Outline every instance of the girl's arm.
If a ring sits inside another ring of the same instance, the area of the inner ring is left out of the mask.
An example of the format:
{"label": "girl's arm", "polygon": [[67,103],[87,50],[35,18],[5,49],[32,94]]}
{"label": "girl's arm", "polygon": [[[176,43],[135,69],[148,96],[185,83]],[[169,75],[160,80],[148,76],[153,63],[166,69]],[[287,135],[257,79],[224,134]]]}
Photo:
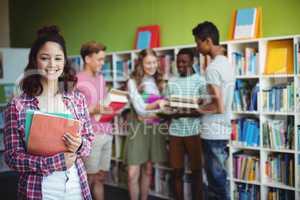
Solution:
{"label": "girl's arm", "polygon": [[94,138],[94,134],[93,132],[89,114],[86,101],[84,96],[81,93],[80,95],[81,101],[81,105],[77,105],[83,107],[82,112],[83,113],[80,113],[81,118],[80,120],[82,124],[81,133],[82,143],[77,152],[78,155],[82,157],[86,157],[90,154],[91,148],[91,142],[92,142]]}
{"label": "girl's arm", "polygon": [[161,101],[157,101],[153,103],[148,104],[144,102],[144,100],[141,95],[138,91],[136,84],[134,80],[130,79],[128,82],[128,88],[129,96],[134,108],[138,115],[142,116],[146,116],[155,112],[152,110],[156,110],[160,102]]}

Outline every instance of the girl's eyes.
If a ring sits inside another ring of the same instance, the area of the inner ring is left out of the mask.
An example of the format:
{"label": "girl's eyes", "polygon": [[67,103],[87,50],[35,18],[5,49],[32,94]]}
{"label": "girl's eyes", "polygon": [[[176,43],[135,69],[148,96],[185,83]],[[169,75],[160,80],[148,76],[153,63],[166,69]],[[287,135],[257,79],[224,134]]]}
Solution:
{"label": "girl's eyes", "polygon": [[[51,59],[48,57],[41,57],[40,59],[44,61],[49,60]],[[57,61],[62,61],[63,59],[64,58],[58,57],[54,59]]]}
{"label": "girl's eyes", "polygon": [[61,61],[64,59],[60,57],[59,57],[54,60]]}

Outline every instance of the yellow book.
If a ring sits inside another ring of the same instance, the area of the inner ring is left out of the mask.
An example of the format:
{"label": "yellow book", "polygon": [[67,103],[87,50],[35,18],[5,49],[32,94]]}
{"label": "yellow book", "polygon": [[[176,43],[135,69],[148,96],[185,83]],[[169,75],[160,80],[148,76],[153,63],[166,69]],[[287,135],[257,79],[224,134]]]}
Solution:
{"label": "yellow book", "polygon": [[291,40],[279,40],[275,41],[269,41],[267,45],[267,54],[265,66],[265,74],[293,74],[294,70],[294,62],[293,45],[293,41]]}

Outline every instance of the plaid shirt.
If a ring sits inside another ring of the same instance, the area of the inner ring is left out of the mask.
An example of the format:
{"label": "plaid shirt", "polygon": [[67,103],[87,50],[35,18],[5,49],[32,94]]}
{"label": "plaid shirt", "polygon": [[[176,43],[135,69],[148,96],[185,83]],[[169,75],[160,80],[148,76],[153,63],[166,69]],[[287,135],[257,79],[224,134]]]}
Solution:
{"label": "plaid shirt", "polygon": [[[26,152],[25,141],[25,118],[27,109],[39,110],[38,103],[39,103],[37,98],[23,94],[16,97],[9,103],[5,113],[5,127],[4,132],[5,154],[4,152],[5,160],[9,167],[17,171],[20,175],[18,189],[18,199],[42,200],[42,193],[41,184],[44,176],[48,176],[53,172],[67,170],[63,153],[59,153],[52,156],[46,156],[48,157],[31,155]],[[76,165],[80,181],[83,199],[88,200],[92,199],[88,185],[86,173],[82,159],[83,157],[87,157],[89,155],[91,147],[91,142],[94,136],[91,125],[85,98],[81,93],[77,92],[63,93],[63,102],[73,115],[82,122],[81,130],[80,131],[82,138],[82,145],[77,153]]]}

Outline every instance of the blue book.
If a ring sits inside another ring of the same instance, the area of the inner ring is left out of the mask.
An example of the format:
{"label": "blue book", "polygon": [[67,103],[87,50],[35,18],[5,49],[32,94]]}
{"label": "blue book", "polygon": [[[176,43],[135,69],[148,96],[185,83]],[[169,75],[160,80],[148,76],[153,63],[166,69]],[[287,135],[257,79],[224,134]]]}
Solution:
{"label": "blue book", "polygon": [[149,48],[150,46],[151,36],[151,32],[149,31],[142,31],[138,33],[138,37],[137,46],[138,49],[142,49]]}
{"label": "blue book", "polygon": [[237,11],[235,28],[234,31],[234,39],[237,39],[250,38],[255,36],[255,26],[257,10],[256,8],[247,8],[243,9],[240,9]]}
{"label": "blue book", "polygon": [[249,111],[257,111],[257,97],[259,90],[259,83],[257,83],[255,87],[252,89],[251,100],[249,108]]}

